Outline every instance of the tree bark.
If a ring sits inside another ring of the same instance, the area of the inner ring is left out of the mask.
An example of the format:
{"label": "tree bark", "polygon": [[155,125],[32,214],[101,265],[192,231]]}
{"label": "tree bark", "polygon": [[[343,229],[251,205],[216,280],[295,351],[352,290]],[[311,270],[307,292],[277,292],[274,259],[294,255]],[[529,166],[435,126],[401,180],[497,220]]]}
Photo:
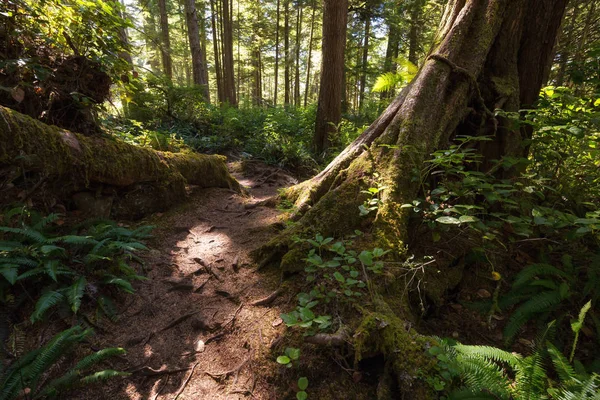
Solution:
{"label": "tree bark", "polygon": [[0,167],[5,168],[21,168],[22,172],[42,174],[45,180],[56,188],[55,194],[65,200],[75,193],[95,191],[114,198],[113,208],[125,211],[122,216],[129,218],[140,217],[148,213],[164,210],[186,198],[186,184],[197,185],[201,187],[222,187],[240,191],[239,184],[228,174],[223,156],[210,156],[193,153],[173,153],[156,151],[122,142],[111,137],[88,137],[40,122],[8,108],[0,107]]}
{"label": "tree bark", "polygon": [[[567,0],[483,0],[479,1],[449,0],[432,51],[422,64],[417,76],[393,101],[380,117],[318,175],[287,190],[283,196],[294,203],[297,210],[293,217],[298,222],[253,254],[264,264],[271,260],[281,260],[280,267],[283,271],[292,271],[302,268],[305,252],[298,247],[290,248],[291,238],[295,236],[309,237],[316,233],[341,238],[357,229],[369,231],[361,240],[363,248],[380,247],[392,250],[392,254],[406,254],[408,210],[401,205],[412,202],[417,196],[420,185],[412,179],[412,169],[421,167],[435,150],[447,147],[456,133],[475,135],[494,135],[497,155],[519,153],[529,132],[514,131],[512,126],[489,111],[498,108],[513,112],[534,103],[549,72],[556,35],[559,28]],[[367,312],[354,337],[354,349],[359,349],[356,359],[382,354],[388,369],[403,394],[397,398],[420,398],[419,381],[407,377],[416,376],[424,364],[413,358],[414,345],[403,348],[401,342],[424,343],[416,332],[405,329],[398,317],[411,318],[410,306],[401,303],[397,290],[379,294],[394,301],[394,311],[375,298],[375,313]],[[372,186],[375,179],[385,188],[380,194],[381,203],[373,217],[360,217],[358,207],[366,199],[360,192]],[[389,321],[389,326],[380,329],[373,319]],[[333,27],[331,15],[326,21]],[[327,57],[329,69],[334,65]],[[331,12],[325,2],[325,13]],[[395,338],[404,337],[399,343]],[[324,39],[324,55],[327,47]]]}
{"label": "tree bark", "polygon": [[205,79],[206,75],[205,71],[206,65],[202,63],[204,58],[203,54],[205,50],[202,48],[200,38],[200,31],[199,27],[195,0],[185,0],[185,10],[188,34],[192,61],[192,70],[193,82],[194,84],[202,87],[202,91],[205,101],[209,102],[209,94],[208,83]]}
{"label": "tree bark", "polygon": [[162,59],[163,71],[169,80],[172,80],[173,76],[173,67],[172,63],[171,50],[169,30],[169,24],[167,11],[166,4],[166,0],[158,0],[159,8],[160,19],[161,35],[161,53]]}
{"label": "tree bark", "polygon": [[303,11],[302,4],[299,0],[298,5],[296,26],[295,61],[294,88],[294,104],[297,108],[300,106],[300,55],[301,43],[302,39],[301,36]]}
{"label": "tree bark", "polygon": [[289,40],[290,32],[289,15],[290,11],[289,8],[289,4],[290,0],[284,0],[284,86],[285,84],[284,93],[284,104],[285,106],[289,105],[291,100],[290,89],[290,63],[291,59],[290,54],[290,47]]}
{"label": "tree bark", "polygon": [[217,87],[217,94],[218,102],[221,103],[224,101],[223,77],[223,73],[221,65],[221,57],[219,49],[218,31],[218,27],[216,19],[215,7],[214,0],[210,0],[211,12],[212,33],[213,39],[213,49],[215,64],[215,72]]}
{"label": "tree bark", "polygon": [[361,65],[361,73],[359,85],[359,96],[358,107],[359,113],[362,112],[364,100],[364,96],[366,84],[366,80],[368,64],[369,41],[371,22],[371,13],[369,7],[364,13],[364,17],[365,23]]}
{"label": "tree bark", "polygon": [[277,106],[278,94],[278,86],[279,64],[279,44],[280,22],[280,6],[281,0],[277,0],[276,24],[275,31],[275,55],[274,78],[274,89],[273,102],[274,106]]}
{"label": "tree bark", "polygon": [[304,107],[307,107],[308,100],[309,94],[309,89],[311,85],[310,82],[310,78],[312,62],[313,39],[315,19],[316,7],[314,4],[312,8],[310,33],[308,54],[307,57],[307,68],[305,89],[304,102]]}
{"label": "tree bark", "polygon": [[234,71],[233,50],[232,18],[230,6],[230,0],[222,0],[223,24],[223,69],[224,91],[224,100],[232,106],[237,106]]}
{"label": "tree bark", "polygon": [[315,149],[318,154],[323,153],[329,146],[330,133],[335,132],[341,119],[341,109],[343,85],[344,61],[348,4],[348,0],[325,0],[324,6],[323,21],[322,59],[327,61],[322,63],[318,106],[316,119],[314,143]]}

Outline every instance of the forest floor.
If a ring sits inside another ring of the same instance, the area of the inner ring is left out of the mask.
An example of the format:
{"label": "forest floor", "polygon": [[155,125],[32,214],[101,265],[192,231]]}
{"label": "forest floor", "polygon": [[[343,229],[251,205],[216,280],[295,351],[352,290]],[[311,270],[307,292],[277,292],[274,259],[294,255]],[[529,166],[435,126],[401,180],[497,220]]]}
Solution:
{"label": "forest floor", "polygon": [[282,212],[274,208],[255,206],[258,202],[276,194],[278,189],[295,183],[295,179],[280,170],[253,162],[244,163],[243,171],[240,163],[229,164],[233,174],[248,191],[248,195],[241,195],[226,189],[211,189],[198,191],[182,206],[143,222],[156,226],[149,244],[151,250],[144,256],[147,280],[137,284],[135,295],[124,299],[119,320],[113,324],[104,324],[98,332],[96,345],[124,347],[128,355],[114,362],[113,368],[133,372],[130,377],[83,389],[72,398],[79,399],[153,399],[277,399],[274,386],[267,381],[273,370],[283,369],[272,360],[269,365],[263,361],[271,357],[271,350],[281,341],[285,327],[280,317],[280,306],[290,301],[289,294],[283,294],[266,306],[251,305],[254,301],[267,297],[280,286],[280,276],[275,272],[259,272],[249,259],[249,252],[263,244],[277,232],[273,225],[280,221]]}

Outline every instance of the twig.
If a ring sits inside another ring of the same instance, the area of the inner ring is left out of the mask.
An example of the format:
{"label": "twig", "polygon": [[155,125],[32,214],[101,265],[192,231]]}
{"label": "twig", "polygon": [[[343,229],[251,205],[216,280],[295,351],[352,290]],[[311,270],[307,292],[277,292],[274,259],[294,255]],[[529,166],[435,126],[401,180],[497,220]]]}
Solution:
{"label": "twig", "polygon": [[189,370],[191,368],[189,367],[170,370],[168,369],[160,370],[156,370],[152,368],[147,366],[142,367],[129,372],[132,374],[136,374],[148,377],[153,377],[173,374]]}
{"label": "twig", "polygon": [[193,374],[196,367],[199,363],[198,361],[197,363],[195,363],[191,369],[191,371],[187,378],[183,383],[179,389],[173,400],[177,400],[177,399],[181,394],[182,393],[189,382]]}
{"label": "twig", "polygon": [[204,372],[208,375],[215,379],[220,379],[225,378],[231,374],[236,373],[236,374],[251,360],[253,352],[248,357],[234,368],[230,370],[226,371],[222,373],[213,373],[206,371]]}
{"label": "twig", "polygon": [[[237,316],[239,312],[240,312],[244,305],[244,303],[241,303],[237,310],[235,312],[231,319],[224,324],[223,323],[222,328],[225,328],[228,324],[233,323],[234,323],[235,319]],[[233,327],[233,324],[232,325]]]}
{"label": "twig", "polygon": [[276,171],[270,174],[253,186],[253,188],[256,188],[261,186],[272,177],[278,174],[278,173],[282,171],[278,169]]}
{"label": "twig", "polygon": [[201,312],[202,311],[195,311],[190,313],[189,313],[179,317],[173,321],[163,328],[156,332],[162,332],[167,330],[186,320],[192,316]]}
{"label": "twig", "polygon": [[279,288],[268,296],[250,303],[250,305],[255,306],[269,305],[270,304],[281,294],[282,290],[283,289]]}
{"label": "twig", "polygon": [[164,384],[159,389],[155,395],[152,400],[157,400],[158,397],[162,391],[167,385],[169,381],[170,376],[167,376],[167,377]]}

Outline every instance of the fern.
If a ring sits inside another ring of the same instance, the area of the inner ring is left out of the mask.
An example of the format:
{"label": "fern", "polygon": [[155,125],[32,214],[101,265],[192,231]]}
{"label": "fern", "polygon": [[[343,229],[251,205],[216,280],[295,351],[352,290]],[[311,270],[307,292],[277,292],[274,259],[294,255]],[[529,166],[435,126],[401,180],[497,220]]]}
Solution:
{"label": "fern", "polygon": [[42,347],[26,354],[15,361],[5,370],[0,372],[0,400],[14,400],[18,398],[20,392],[25,388],[30,388],[33,399],[54,396],[71,387],[102,381],[113,377],[130,375],[126,373],[112,370],[99,371],[87,376],[81,376],[87,371],[99,363],[111,357],[122,355],[125,351],[119,348],[103,349],[82,359],[67,373],[53,380],[43,387],[38,387],[41,377],[72,348],[91,334],[91,330],[85,330],[79,326],[75,326],[58,334]]}
{"label": "fern", "polygon": [[522,327],[534,314],[545,311],[558,304],[563,300],[561,293],[558,289],[554,291],[546,291],[537,295],[517,308],[511,316],[506,325],[503,332],[506,342],[510,342]]}
{"label": "fern", "polygon": [[35,243],[44,244],[48,243],[48,239],[41,233],[37,231],[30,228],[23,228],[25,229],[8,227],[4,226],[0,226],[0,232],[11,233],[22,236],[35,242]]}
{"label": "fern", "polygon": [[576,375],[575,371],[566,358],[552,343],[548,342],[547,345],[548,351],[553,365],[560,379],[563,383],[567,383],[573,380]]}
{"label": "fern", "polygon": [[529,266],[520,272],[515,278],[513,284],[513,288],[517,288],[529,283],[536,277],[543,276],[556,276],[561,277],[567,279],[572,279],[570,275],[563,271],[551,265],[547,264],[534,264]]}
{"label": "fern", "polygon": [[41,296],[37,302],[33,313],[30,318],[31,322],[33,323],[41,319],[46,312],[51,308],[64,301],[65,297],[61,293],[54,291],[48,291]]}
{"label": "fern", "polygon": [[67,298],[74,314],[77,313],[81,305],[81,300],[84,294],[85,288],[87,283],[86,278],[82,276],[83,277],[78,278],[72,286],[67,289]]}

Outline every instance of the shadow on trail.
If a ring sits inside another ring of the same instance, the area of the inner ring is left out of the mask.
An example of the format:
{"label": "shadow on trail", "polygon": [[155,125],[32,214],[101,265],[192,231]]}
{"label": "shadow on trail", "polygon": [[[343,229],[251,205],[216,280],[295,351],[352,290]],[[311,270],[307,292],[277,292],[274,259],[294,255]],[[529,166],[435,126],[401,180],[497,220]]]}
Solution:
{"label": "shadow on trail", "polygon": [[120,346],[127,350],[126,358],[115,362],[114,368],[131,371],[131,376],[121,380],[110,381],[103,386],[85,388],[73,398],[79,399],[173,399],[180,394],[179,399],[242,399],[251,396],[265,399],[274,396],[263,376],[254,372],[256,354],[267,352],[283,331],[276,306],[286,299],[276,299],[271,306],[251,306],[251,302],[269,295],[279,286],[279,277],[274,271],[261,273],[251,263],[249,252],[267,242],[276,232],[271,226],[279,220],[280,212],[272,208],[247,206],[275,194],[278,189],[293,183],[293,179],[277,170],[263,166],[257,166],[243,176],[235,176],[255,197],[245,197],[225,189],[210,189],[192,194],[187,204],[152,218],[148,223],[157,226],[148,244],[151,249],[145,257],[148,280],[137,283],[135,296],[123,302],[120,318],[116,323],[103,326],[106,331],[97,337],[104,346]]}

